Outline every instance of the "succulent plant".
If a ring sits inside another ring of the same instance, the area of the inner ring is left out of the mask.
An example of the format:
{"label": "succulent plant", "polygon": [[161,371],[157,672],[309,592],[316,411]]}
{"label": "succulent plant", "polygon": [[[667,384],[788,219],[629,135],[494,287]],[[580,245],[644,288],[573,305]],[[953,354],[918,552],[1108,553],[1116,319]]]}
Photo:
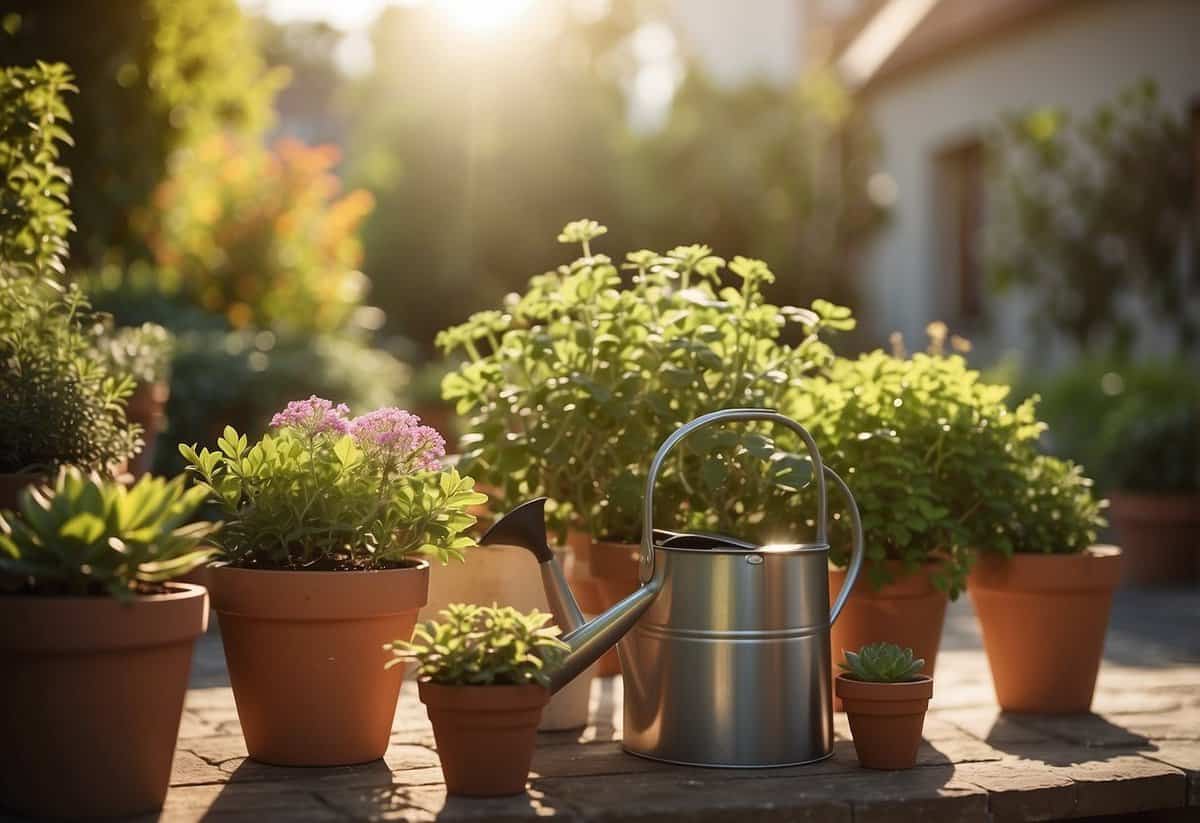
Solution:
{"label": "succulent plant", "polygon": [[549,624],[551,615],[535,610],[525,614],[511,607],[452,604],[440,612],[441,621],[429,621],[418,626],[411,641],[395,641],[384,646],[396,656],[385,665],[389,667],[410,659],[416,659],[418,676],[442,685],[512,685],[529,684],[548,685],[550,676],[561,664],[569,648],[558,636],[561,630]]}
{"label": "succulent plant", "polygon": [[207,493],[202,487],[187,489],[182,475],[170,481],[146,475],[130,488],[112,479],[99,479],[72,468],[61,469],[52,487],[28,487],[22,491],[17,512],[0,512],[0,590],[50,595],[108,594],[120,598],[159,591],[162,583],[189,572],[218,552],[200,545],[219,528],[219,524],[192,520]]}
{"label": "succulent plant", "polygon": [[850,679],[867,682],[894,683],[907,682],[917,679],[925,664],[924,659],[914,657],[912,649],[900,647],[889,642],[878,642],[863,646],[858,652],[844,651],[845,662],[839,665]]}

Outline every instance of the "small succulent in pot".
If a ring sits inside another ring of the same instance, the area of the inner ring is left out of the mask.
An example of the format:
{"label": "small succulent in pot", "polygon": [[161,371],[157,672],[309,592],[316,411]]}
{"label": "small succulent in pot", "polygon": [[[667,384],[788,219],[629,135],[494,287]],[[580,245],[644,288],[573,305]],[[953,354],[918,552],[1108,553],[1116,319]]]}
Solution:
{"label": "small succulent in pot", "polygon": [[511,607],[451,604],[440,616],[418,627],[411,641],[395,641],[384,646],[395,654],[388,667],[415,658],[419,678],[419,691],[433,725],[438,752],[449,793],[472,796],[500,796],[522,793],[528,775],[542,711],[548,700],[550,677],[562,663],[569,648],[559,637],[560,629],[550,624],[551,615],[534,610],[526,615]]}
{"label": "small succulent in pot", "polygon": [[0,663],[6,674],[0,681],[0,739],[22,743],[0,747],[0,804],[11,811],[70,819],[136,814],[161,807],[166,793],[195,639],[207,628],[208,598],[203,587],[172,582],[215,553],[203,545],[219,525],[194,519],[205,494],[200,489],[187,489],[182,476],[171,481],[145,476],[131,487],[70,468],[61,470],[51,485],[27,487],[20,493],[18,511],[0,514]]}
{"label": "small succulent in pot", "polygon": [[861,765],[867,768],[893,770],[915,766],[925,715],[932,692],[933,679],[920,673],[925,661],[914,657],[913,651],[884,641],[864,645],[858,652],[845,650],[845,663],[840,664],[843,671],[835,680],[835,690],[847,713],[856,752]]}

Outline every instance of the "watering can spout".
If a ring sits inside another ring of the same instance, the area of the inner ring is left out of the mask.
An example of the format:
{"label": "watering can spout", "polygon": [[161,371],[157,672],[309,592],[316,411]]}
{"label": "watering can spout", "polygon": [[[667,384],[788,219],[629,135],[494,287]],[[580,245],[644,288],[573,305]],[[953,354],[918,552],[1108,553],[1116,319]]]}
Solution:
{"label": "watering can spout", "polygon": [[551,678],[551,691],[556,692],[596,661],[626,633],[646,610],[661,587],[661,580],[656,577],[591,621],[586,621],[548,542],[544,519],[545,497],[524,502],[495,522],[480,540],[480,545],[501,545],[518,546],[529,550],[537,559],[548,603],[556,623],[563,630],[563,639],[572,648],[564,664]]}

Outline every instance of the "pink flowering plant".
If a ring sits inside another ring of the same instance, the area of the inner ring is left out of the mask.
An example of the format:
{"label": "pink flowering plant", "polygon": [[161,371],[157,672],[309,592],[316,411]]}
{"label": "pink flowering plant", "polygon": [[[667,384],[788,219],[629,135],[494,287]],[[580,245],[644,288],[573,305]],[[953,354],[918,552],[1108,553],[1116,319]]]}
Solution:
{"label": "pink flowering plant", "polygon": [[463,533],[476,521],[467,508],[486,502],[486,496],[474,491],[474,480],[442,466],[446,443],[438,432],[404,410],[386,407],[352,418],[348,407],[315,396],[291,403],[271,419],[271,431],[254,444],[229,426],[218,440],[216,451],[181,444],[180,451],[198,482],[225,511],[226,526],[218,541],[232,564],[242,567],[296,570],[364,570],[404,565],[417,556],[432,556],[444,562],[475,542]]}

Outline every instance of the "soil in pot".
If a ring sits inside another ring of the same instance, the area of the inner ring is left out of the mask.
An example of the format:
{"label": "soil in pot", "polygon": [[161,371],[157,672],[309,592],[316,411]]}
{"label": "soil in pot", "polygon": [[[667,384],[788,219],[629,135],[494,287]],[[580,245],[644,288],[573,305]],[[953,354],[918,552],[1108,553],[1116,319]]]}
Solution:
{"label": "soil in pot", "polygon": [[934,682],[927,676],[903,683],[874,683],[854,680],[839,674],[835,681],[835,692],[845,706],[856,752],[861,765],[867,768],[890,770],[910,768],[915,765],[922,736],[923,724]]}
{"label": "soil in pot", "polygon": [[[949,597],[933,585],[931,577],[940,567],[932,562],[913,573],[904,573],[900,564],[891,564],[892,582],[876,590],[869,585],[869,569],[865,565],[852,593],[831,630],[831,648],[835,677],[845,649],[855,650],[874,642],[885,641],[913,650],[915,656],[925,660],[924,672],[933,677]],[[831,568],[829,584],[830,603],[835,600],[845,582],[846,573],[844,569]],[[835,691],[834,709],[841,712],[841,702]]]}
{"label": "soil in pot", "polygon": [[968,580],[968,590],[978,617],[999,705],[1004,711],[1040,713],[1084,713],[1090,709],[1107,629],[1113,591],[1121,578],[1121,550],[1112,546],[1096,546],[1078,554],[1018,554],[1010,558],[985,553],[975,562]]}
{"label": "soil in pot", "polygon": [[1200,578],[1200,495],[1191,494],[1169,495],[1149,495],[1115,491],[1111,496],[1109,515],[1124,553],[1123,561],[1122,584],[1130,586],[1193,586]]}
{"label": "soil in pot", "polygon": [[537,685],[448,686],[422,681],[419,685],[420,700],[425,703],[433,728],[448,793],[469,796],[505,796],[524,793],[536,743],[536,733],[543,709],[549,698],[548,690]]}
{"label": "soil in pot", "polygon": [[213,564],[208,571],[210,591],[218,618],[237,709],[250,757],[264,763],[293,766],[329,766],[362,763],[380,758],[386,750],[403,675],[403,667],[383,668],[388,659],[382,645],[394,640],[411,638],[419,609],[427,600],[429,566],[423,561],[410,567],[371,571],[268,571]]}
{"label": "soil in pot", "polygon": [[0,694],[0,808],[31,815],[73,819],[140,814],[160,809],[166,795],[195,640],[207,628],[208,594],[200,587],[170,582],[163,594],[145,595],[123,604],[109,597],[0,596],[0,657],[5,662]]}

